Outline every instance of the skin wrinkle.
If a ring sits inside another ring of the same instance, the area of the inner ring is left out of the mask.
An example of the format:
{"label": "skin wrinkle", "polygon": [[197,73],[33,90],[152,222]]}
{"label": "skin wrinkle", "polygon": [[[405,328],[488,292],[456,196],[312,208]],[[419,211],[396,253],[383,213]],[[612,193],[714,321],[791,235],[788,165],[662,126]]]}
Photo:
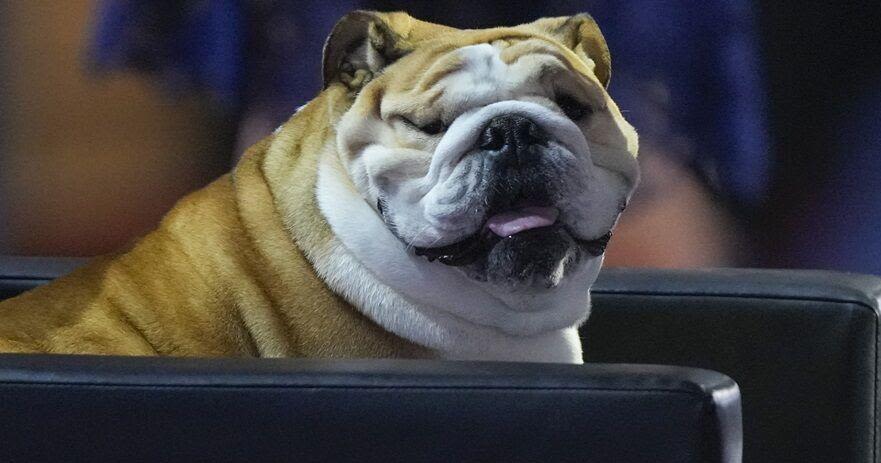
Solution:
{"label": "skin wrinkle", "polygon": [[[519,41],[519,42],[503,50],[500,56],[507,65],[514,65],[522,59],[527,58],[546,60],[553,59],[553,61],[541,64],[539,68],[522,77],[523,81],[531,80],[533,75],[539,76],[536,80],[542,81],[551,73],[567,77],[574,74],[583,78],[573,79],[577,91],[583,99],[591,101],[596,111],[605,111],[605,106],[597,102],[595,84],[579,73],[577,68],[567,61],[566,57],[548,44],[534,40]],[[424,78],[413,88],[407,90],[406,104],[397,109],[380,109],[381,119],[386,120],[393,114],[405,114],[409,112],[412,119],[419,121],[427,119],[418,108],[430,108],[446,95],[446,87],[436,88],[444,78],[462,70],[464,64],[457,53],[459,49],[453,49],[437,60],[431,67],[438,68],[428,80]],[[481,100],[471,103],[467,103],[460,108],[460,112],[472,107],[481,105]],[[388,103],[380,98],[375,98],[378,106]],[[445,115],[445,118],[454,119],[458,114]],[[425,103],[414,103],[421,99],[425,99]],[[547,95],[541,95],[542,99],[547,100]]]}
{"label": "skin wrinkle", "polygon": [[[449,181],[455,184],[460,180],[457,179],[464,177],[464,175],[460,173],[451,177]],[[475,186],[475,190],[478,190],[482,187],[477,186],[476,188]],[[462,164],[465,166],[471,165],[469,164]],[[560,172],[564,169],[559,169]]]}
{"label": "skin wrinkle", "polygon": [[[276,299],[262,278],[259,278],[259,271],[246,261],[241,263],[244,272],[255,282],[253,286],[262,298],[270,303],[266,305],[267,310],[263,312],[264,316],[257,322],[251,321],[244,311],[244,307],[236,301],[243,298],[233,298],[232,318],[239,323],[244,335],[243,339],[246,343],[247,350],[255,352],[255,356],[263,357],[269,356],[270,348],[257,342],[257,339],[264,339],[270,337],[265,335],[261,336],[255,336],[254,332],[260,329],[260,325],[276,326],[281,324],[284,319],[279,310],[284,305]],[[251,239],[250,234],[246,234],[247,238]]]}
{"label": "skin wrinkle", "polygon": [[[498,56],[501,61],[510,66],[516,64],[520,59],[534,55],[538,55],[547,58],[554,58],[563,65],[566,61],[565,56],[559,52],[559,49],[545,42],[540,41],[536,39],[518,41],[514,45],[501,49]],[[575,68],[570,70],[577,72]]]}
{"label": "skin wrinkle", "polygon": [[438,198],[437,204],[444,205],[448,205],[460,200],[468,193],[466,184],[461,181],[470,175],[474,169],[475,162],[468,162],[463,164],[463,168],[459,173],[454,180],[457,185],[451,192],[449,196]]}
{"label": "skin wrinkle", "polygon": [[243,313],[244,307],[240,304],[234,301],[234,308],[232,312],[233,316],[232,323],[238,330],[241,334],[241,343],[248,354],[252,357],[261,357],[261,353],[254,336],[248,327]]}
{"label": "skin wrinkle", "polygon": [[412,92],[426,93],[441,80],[448,75],[458,72],[463,68],[464,64],[458,56],[454,55],[451,57],[444,57],[438,60],[431,66],[417,83]]}
{"label": "skin wrinkle", "polygon": [[[287,326],[289,332],[292,325],[290,320],[285,315],[285,311],[281,310],[284,306],[271,289],[268,283],[273,278],[260,278],[260,273],[266,272],[266,263],[268,259],[256,240],[255,234],[245,227],[249,232],[245,234],[245,238],[250,244],[249,248],[257,250],[253,259],[242,259],[241,265],[245,268],[248,274],[254,276],[255,286],[269,303],[267,312],[270,326],[275,325]],[[265,352],[258,343],[246,316],[242,305],[237,303],[234,307],[234,314],[244,330],[245,339],[250,349],[262,357]],[[262,166],[257,165],[256,172],[262,183],[266,184],[266,177]],[[242,214],[242,208],[236,207],[236,215],[240,223],[245,224],[245,218]],[[262,265],[258,266],[255,260],[259,260]],[[295,340],[297,338],[289,336]],[[265,269],[261,272],[260,268]]]}
{"label": "skin wrinkle", "polygon": [[426,103],[430,106],[435,105],[438,101],[446,96],[446,90],[443,88],[439,89],[433,89],[428,92],[429,96]]}
{"label": "skin wrinkle", "polygon": [[[182,243],[180,239],[174,238],[168,239],[168,244],[175,247],[178,254],[183,256],[188,265],[196,269],[193,274],[203,287],[207,288],[211,288],[211,277],[207,276],[206,275],[202,268],[199,267],[197,260],[187,250],[187,246]],[[209,296],[214,304],[218,303],[222,298],[218,296],[218,291],[227,291],[229,288],[222,287],[215,291],[208,291]],[[180,351],[185,349],[176,346],[172,346],[172,352]]]}
{"label": "skin wrinkle", "polygon": [[156,347],[150,340],[148,334],[139,327],[135,320],[133,320],[124,307],[117,301],[111,298],[107,300],[111,309],[108,313],[115,316],[116,319],[127,327],[133,331],[136,335],[149,349],[148,355],[159,355],[159,351]]}
{"label": "skin wrinkle", "polygon": [[[180,351],[179,345],[169,340],[161,341],[150,341],[146,331],[157,332],[161,330],[162,325],[151,313],[141,313],[139,318],[138,327],[138,332],[144,333],[142,336],[152,348],[159,353],[167,355],[176,353]],[[111,313],[114,308],[117,310],[132,310],[127,305],[123,305],[117,295],[117,288],[103,288],[101,296],[105,304],[111,308]],[[193,261],[187,253],[182,250],[179,241],[175,239],[171,239],[162,245],[164,250],[178,258],[183,257],[187,262],[192,263]],[[129,281],[119,281],[119,286],[129,286]],[[125,318],[129,319],[134,321],[135,314],[126,314]],[[132,291],[139,293],[145,291],[140,286]],[[203,279],[202,275],[197,273],[196,275],[198,279]],[[161,327],[158,331],[155,327]],[[128,266],[126,263],[122,266]]]}

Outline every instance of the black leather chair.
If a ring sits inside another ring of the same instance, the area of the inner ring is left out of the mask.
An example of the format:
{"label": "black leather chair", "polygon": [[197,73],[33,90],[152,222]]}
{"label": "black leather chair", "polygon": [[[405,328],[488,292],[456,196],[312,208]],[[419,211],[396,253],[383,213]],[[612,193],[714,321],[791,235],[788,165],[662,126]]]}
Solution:
{"label": "black leather chair", "polygon": [[871,276],[814,271],[751,270],[709,270],[679,271],[607,269],[602,273],[594,291],[594,312],[582,331],[587,360],[599,362],[639,362],[707,368],[727,374],[739,384],[743,398],[744,461],[776,463],[881,462],[879,443],[879,297],[881,293],[881,279]]}
{"label": "black leather chair", "polygon": [[[607,363],[576,366],[399,361],[333,362],[279,360],[158,359],[0,355],[0,461],[119,460],[134,454],[138,460],[448,461],[734,462],[740,457],[740,405],[736,386],[726,376],[693,367],[717,370],[739,382],[743,397],[743,453],[745,462],[876,462],[878,458],[878,303],[881,281],[873,277],[819,272],[743,270],[674,271],[605,269],[594,289],[594,312],[583,331],[587,361]],[[67,260],[0,258],[0,299],[57,276],[80,262]],[[651,363],[691,367],[624,365],[620,363]]]}

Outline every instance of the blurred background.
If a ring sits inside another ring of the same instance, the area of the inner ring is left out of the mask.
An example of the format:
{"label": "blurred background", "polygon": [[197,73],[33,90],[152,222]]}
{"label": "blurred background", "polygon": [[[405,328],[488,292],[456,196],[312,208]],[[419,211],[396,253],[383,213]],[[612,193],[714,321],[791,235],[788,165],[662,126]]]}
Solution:
{"label": "blurred background", "polygon": [[730,266],[816,268],[881,274],[881,30],[881,2],[707,0],[703,1],[599,0],[541,2],[487,1],[133,0],[8,0],[0,2],[0,254],[86,256],[111,252],[150,230],[177,199],[229,170],[244,149],[267,134],[319,91],[321,50],[325,36],[339,17],[351,9],[406,10],[418,18],[464,28],[519,24],[541,17],[590,12],[604,31],[613,56],[610,92],[640,135],[643,184],[618,226],[607,256],[607,265],[665,267],[723,267]]}

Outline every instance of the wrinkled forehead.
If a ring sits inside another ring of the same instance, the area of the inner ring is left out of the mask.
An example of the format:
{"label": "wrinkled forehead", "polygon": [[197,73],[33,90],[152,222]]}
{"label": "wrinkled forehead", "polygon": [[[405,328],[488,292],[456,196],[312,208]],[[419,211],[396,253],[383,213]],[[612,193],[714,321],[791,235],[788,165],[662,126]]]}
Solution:
{"label": "wrinkled forehead", "polygon": [[602,86],[592,72],[591,63],[586,63],[564,46],[550,38],[508,30],[502,33],[492,35],[482,31],[453,40],[449,38],[442,38],[424,43],[389,69],[385,78],[385,96],[390,104],[417,105],[442,104],[454,94],[456,99],[470,98],[475,105],[486,104],[486,100],[515,99],[526,95],[546,96],[560,89],[582,95],[584,99],[601,101],[604,93]]}

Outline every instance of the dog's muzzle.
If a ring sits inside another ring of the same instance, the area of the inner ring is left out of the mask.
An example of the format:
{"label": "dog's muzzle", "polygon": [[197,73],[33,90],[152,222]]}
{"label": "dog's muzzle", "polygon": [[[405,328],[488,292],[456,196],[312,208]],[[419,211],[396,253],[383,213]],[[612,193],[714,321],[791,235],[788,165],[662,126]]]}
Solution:
{"label": "dog's muzzle", "polygon": [[[479,231],[468,237],[455,243],[440,247],[414,247],[415,254],[451,266],[463,266],[470,265],[484,258],[502,241],[539,233],[544,229],[548,232],[567,233],[565,227],[558,222],[559,210],[553,207],[553,181],[540,174],[540,166],[550,139],[549,135],[530,118],[517,114],[504,114],[492,118],[483,128],[475,146],[481,155],[491,157],[492,171],[495,178],[492,193],[488,199],[487,219]],[[604,251],[612,234],[609,233],[593,240],[572,239],[590,255],[600,256]]]}

